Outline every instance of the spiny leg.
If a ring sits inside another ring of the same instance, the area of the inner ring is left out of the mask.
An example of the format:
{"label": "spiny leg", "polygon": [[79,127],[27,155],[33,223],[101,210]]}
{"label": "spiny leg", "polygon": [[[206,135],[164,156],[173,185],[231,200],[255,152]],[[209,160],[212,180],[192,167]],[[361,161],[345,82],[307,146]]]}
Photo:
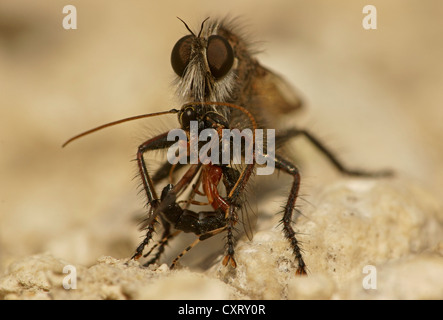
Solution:
{"label": "spiny leg", "polygon": [[294,179],[284,212],[283,219],[282,217],[283,230],[285,237],[289,240],[296,260],[298,264],[296,274],[301,275],[306,275],[306,265],[303,259],[300,246],[298,241],[295,236],[296,234],[294,230],[291,225],[293,213],[300,186],[300,177],[298,169],[291,163],[283,159],[276,155],[275,164],[276,168],[285,172],[293,176],[293,180]]}
{"label": "spiny leg", "polygon": [[164,251],[164,247],[162,251],[162,243],[166,242],[169,237],[171,236],[170,229],[170,224],[165,221],[161,218],[164,229],[161,240],[159,241],[154,245],[152,247],[147,253],[143,255],[144,258],[148,257],[152,252],[152,251],[158,247],[159,247],[159,249],[154,257],[150,260],[144,264],[144,266],[148,266],[153,263],[157,261],[160,257],[161,253]]}
{"label": "spiny leg", "polygon": [[227,233],[226,240],[227,251],[222,263],[225,267],[226,266],[230,263],[233,268],[236,268],[237,264],[234,258],[234,237],[233,232],[234,226],[236,223],[238,219],[234,211],[236,207],[232,206],[228,208],[229,213],[226,218],[226,224],[227,222],[226,229]]}
{"label": "spiny leg", "polygon": [[131,260],[138,260],[143,253],[145,246],[147,246],[152,238],[153,233],[155,228],[154,227],[156,220],[154,220],[153,223],[151,223],[145,228],[147,231],[144,239],[137,248],[135,253],[134,254],[131,258]]}
{"label": "spiny leg", "polygon": [[237,264],[234,258],[234,234],[233,236],[234,226],[238,222],[238,217],[235,211],[240,205],[239,202],[240,195],[244,188],[253,170],[253,164],[247,166],[241,173],[237,170],[229,167],[222,167],[224,178],[223,182],[228,194],[228,202],[230,205],[226,213],[226,229],[227,233],[226,240],[227,251],[222,263],[225,267],[230,263],[233,268],[236,268]]}
{"label": "spiny leg", "polygon": [[155,244],[149,251],[149,252],[144,255],[144,257],[148,257],[154,249],[158,247],[157,252],[153,258],[152,258],[144,264],[144,266],[148,266],[155,263],[159,260],[160,257],[164,252],[165,247],[171,239],[178,235],[181,231],[182,230],[178,230],[172,233],[170,231],[170,227],[169,223],[168,223],[163,233],[162,238],[162,239]]}
{"label": "spiny leg", "polygon": [[149,244],[155,230],[155,225],[157,222],[156,216],[151,220],[150,217],[158,206],[159,202],[152,180],[149,175],[144,158],[144,153],[153,150],[164,149],[170,146],[175,142],[167,140],[167,132],[146,141],[139,146],[137,153],[137,162],[142,182],[146,195],[150,212],[144,226],[146,230],[146,235],[143,241],[137,248],[135,253],[131,259],[138,259],[143,253],[145,246]]}
{"label": "spiny leg", "polygon": [[164,242],[168,240],[172,237],[172,234],[167,235],[169,236],[164,237],[151,247],[151,248],[148,252],[143,255],[144,258],[148,257],[152,252]]}
{"label": "spiny leg", "polygon": [[325,155],[328,160],[332,163],[337,170],[344,174],[352,176],[371,177],[383,177],[390,176],[394,173],[389,170],[385,170],[372,172],[361,170],[355,170],[347,168],[324,144],[309,132],[305,130],[293,129],[289,129],[285,131],[280,133],[275,137],[276,145],[282,145],[290,139],[297,136],[303,136],[307,138],[319,151]]}

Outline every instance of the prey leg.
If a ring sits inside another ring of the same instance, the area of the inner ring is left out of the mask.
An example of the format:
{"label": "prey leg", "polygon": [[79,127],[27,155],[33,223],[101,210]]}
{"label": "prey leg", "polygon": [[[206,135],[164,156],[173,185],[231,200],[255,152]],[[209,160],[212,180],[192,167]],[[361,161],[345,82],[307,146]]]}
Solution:
{"label": "prey leg", "polygon": [[222,232],[225,231],[226,227],[222,227],[217,229],[209,231],[206,233],[200,236],[191,244],[182,251],[173,261],[169,269],[173,269],[181,258],[201,241],[205,240]]}
{"label": "prey leg", "polygon": [[145,255],[144,253],[144,257],[148,257],[152,252],[154,249],[158,248],[156,253],[154,257],[153,257],[143,265],[146,267],[150,265],[155,263],[159,260],[161,255],[164,253],[165,247],[171,239],[178,235],[178,234],[182,231],[178,230],[173,233],[170,232],[170,224],[166,222],[164,222],[165,229],[162,236],[162,239],[155,244]]}

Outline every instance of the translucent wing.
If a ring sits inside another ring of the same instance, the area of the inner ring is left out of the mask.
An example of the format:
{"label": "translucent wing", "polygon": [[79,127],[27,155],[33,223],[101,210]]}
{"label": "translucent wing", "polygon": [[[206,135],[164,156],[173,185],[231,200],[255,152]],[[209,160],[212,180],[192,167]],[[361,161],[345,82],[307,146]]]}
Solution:
{"label": "translucent wing", "polygon": [[273,115],[281,115],[289,113],[299,109],[302,107],[302,100],[299,94],[294,87],[283,78],[263,66],[258,65],[257,68],[256,75],[253,80],[252,86],[254,94],[253,102],[257,104],[257,108],[261,108],[262,110],[272,112]]}
{"label": "translucent wing", "polygon": [[253,197],[253,192],[249,190],[245,190],[243,196],[243,204],[240,210],[240,222],[246,235],[249,240],[252,240],[256,228],[257,222],[257,202],[254,196]]}

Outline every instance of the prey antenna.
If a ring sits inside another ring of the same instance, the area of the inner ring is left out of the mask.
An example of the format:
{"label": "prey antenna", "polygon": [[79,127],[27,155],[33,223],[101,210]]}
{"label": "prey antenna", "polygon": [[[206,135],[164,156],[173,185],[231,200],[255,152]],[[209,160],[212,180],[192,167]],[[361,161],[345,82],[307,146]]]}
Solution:
{"label": "prey antenna", "polygon": [[62,146],[63,147],[64,147],[73,141],[78,139],[82,137],[105,128],[119,124],[130,121],[145,118],[157,116],[168,114],[174,114],[179,112],[180,111],[176,109],[172,109],[168,111],[166,111],[140,115],[122,119],[102,125],[92,129],[88,130],[73,137],[66,141]]}

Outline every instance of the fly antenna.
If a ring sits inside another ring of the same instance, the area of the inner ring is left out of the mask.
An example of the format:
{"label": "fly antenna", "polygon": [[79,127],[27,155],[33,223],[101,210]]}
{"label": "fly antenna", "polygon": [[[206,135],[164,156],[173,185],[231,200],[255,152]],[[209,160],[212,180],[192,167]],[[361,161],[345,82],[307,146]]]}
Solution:
{"label": "fly antenna", "polygon": [[208,17],[204,20],[203,21],[201,25],[201,27],[199,33],[197,37],[200,38],[200,36],[202,32],[204,25],[204,23],[210,18]]}
{"label": "fly antenna", "polygon": [[191,30],[184,20],[183,20],[179,17],[177,17],[185,26],[188,31],[194,36],[195,36],[194,32]]}

